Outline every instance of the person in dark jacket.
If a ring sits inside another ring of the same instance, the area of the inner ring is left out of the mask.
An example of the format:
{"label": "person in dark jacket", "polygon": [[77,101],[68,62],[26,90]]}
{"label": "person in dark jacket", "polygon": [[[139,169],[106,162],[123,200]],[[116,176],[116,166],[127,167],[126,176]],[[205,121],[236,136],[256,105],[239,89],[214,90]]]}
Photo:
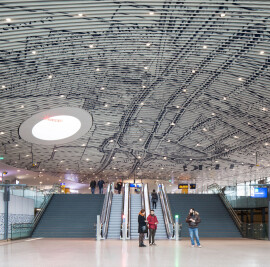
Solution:
{"label": "person in dark jacket", "polygon": [[145,216],[145,211],[146,210],[142,209],[139,214],[138,216],[138,220],[139,226],[138,225],[139,241],[139,247],[146,247],[146,245],[144,245],[143,240],[144,242],[145,233],[147,228],[146,223],[147,222]]}
{"label": "person in dark jacket", "polygon": [[152,207],[154,209],[156,209],[156,204],[158,201],[158,195],[154,189],[152,193],[151,193]]}
{"label": "person in dark jacket", "polygon": [[119,181],[118,183],[117,181],[116,189],[118,192],[118,194],[121,194],[122,186],[123,185],[121,181]]}
{"label": "person in dark jacket", "polygon": [[92,194],[95,194],[96,182],[97,181],[93,180],[90,182],[90,186]]}
{"label": "person in dark jacket", "polygon": [[197,247],[201,248],[200,242],[199,239],[198,229],[198,225],[201,221],[199,214],[199,213],[192,208],[189,213],[186,219],[187,224],[188,222],[189,231],[191,242],[191,246],[193,247],[195,246],[194,239],[194,235],[196,240],[197,246]]}
{"label": "person in dark jacket", "polygon": [[103,194],[103,187],[105,183],[104,180],[100,179],[99,178],[98,184],[97,182],[99,189],[99,194]]}

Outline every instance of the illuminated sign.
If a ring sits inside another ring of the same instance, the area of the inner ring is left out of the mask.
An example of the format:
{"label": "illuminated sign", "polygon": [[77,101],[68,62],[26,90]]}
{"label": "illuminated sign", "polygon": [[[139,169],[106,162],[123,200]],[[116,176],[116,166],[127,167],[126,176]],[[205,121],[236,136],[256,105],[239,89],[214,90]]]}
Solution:
{"label": "illuminated sign", "polygon": [[262,188],[255,187],[251,188],[251,198],[267,198],[267,188]]}
{"label": "illuminated sign", "polygon": [[178,187],[178,189],[188,189],[188,184],[179,184]]}
{"label": "illuminated sign", "polygon": [[196,189],[196,184],[190,184],[190,189]]}

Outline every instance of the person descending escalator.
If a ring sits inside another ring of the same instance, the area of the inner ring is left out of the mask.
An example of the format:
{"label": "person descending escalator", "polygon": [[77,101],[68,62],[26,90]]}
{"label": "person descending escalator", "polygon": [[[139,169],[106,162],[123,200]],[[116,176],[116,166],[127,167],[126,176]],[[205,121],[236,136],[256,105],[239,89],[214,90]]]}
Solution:
{"label": "person descending escalator", "polygon": [[122,186],[123,185],[121,181],[118,181],[115,189],[118,191],[118,194],[121,194]]}
{"label": "person descending escalator", "polygon": [[156,209],[156,207],[158,200],[158,195],[154,189],[153,192],[151,194],[152,208],[155,209]]}
{"label": "person descending escalator", "polygon": [[99,194],[103,194],[103,187],[105,183],[104,180],[100,179],[99,178],[98,184],[97,182],[99,189]]}

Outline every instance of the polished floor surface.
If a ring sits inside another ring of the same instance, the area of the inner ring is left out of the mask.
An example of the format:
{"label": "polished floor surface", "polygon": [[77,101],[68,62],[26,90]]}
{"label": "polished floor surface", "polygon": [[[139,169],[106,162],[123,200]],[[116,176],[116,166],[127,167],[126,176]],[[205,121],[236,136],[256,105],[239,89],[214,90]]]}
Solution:
{"label": "polished floor surface", "polygon": [[86,266],[105,267],[135,267],[139,266],[144,267],[155,267],[162,266],[167,267],[204,266],[209,267],[213,266],[218,267],[224,266],[228,267],[243,266],[247,267],[258,266],[269,266],[270,241],[247,240],[243,239],[239,240],[201,239],[202,248],[191,248],[188,240],[176,241],[163,240],[157,242],[157,246],[153,247],[139,248],[136,241],[129,241],[125,242],[113,240],[98,241],[87,239],[30,239],[28,240],[4,243],[0,243],[0,266],[3,267],[60,267],[82,267]]}

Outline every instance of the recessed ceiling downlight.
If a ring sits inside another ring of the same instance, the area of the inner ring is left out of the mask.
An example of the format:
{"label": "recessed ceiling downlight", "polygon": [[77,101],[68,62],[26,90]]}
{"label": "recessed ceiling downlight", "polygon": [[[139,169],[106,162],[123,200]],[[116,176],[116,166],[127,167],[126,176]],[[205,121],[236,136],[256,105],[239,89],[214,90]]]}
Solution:
{"label": "recessed ceiling downlight", "polygon": [[62,107],[63,108],[50,109],[34,115],[23,123],[20,128],[19,131],[20,136],[25,140],[32,143],[46,145],[53,145],[62,144],[66,143],[71,142],[79,138],[85,134],[91,129],[92,123],[92,116],[86,111],[80,108]]}
{"label": "recessed ceiling downlight", "polygon": [[49,117],[45,118],[39,122],[32,128],[32,132],[33,136],[39,139],[48,141],[59,140],[64,139],[70,137],[76,133],[81,128],[81,124],[80,120],[75,117],[71,116],[63,115],[59,115],[61,116],[57,116]]}

